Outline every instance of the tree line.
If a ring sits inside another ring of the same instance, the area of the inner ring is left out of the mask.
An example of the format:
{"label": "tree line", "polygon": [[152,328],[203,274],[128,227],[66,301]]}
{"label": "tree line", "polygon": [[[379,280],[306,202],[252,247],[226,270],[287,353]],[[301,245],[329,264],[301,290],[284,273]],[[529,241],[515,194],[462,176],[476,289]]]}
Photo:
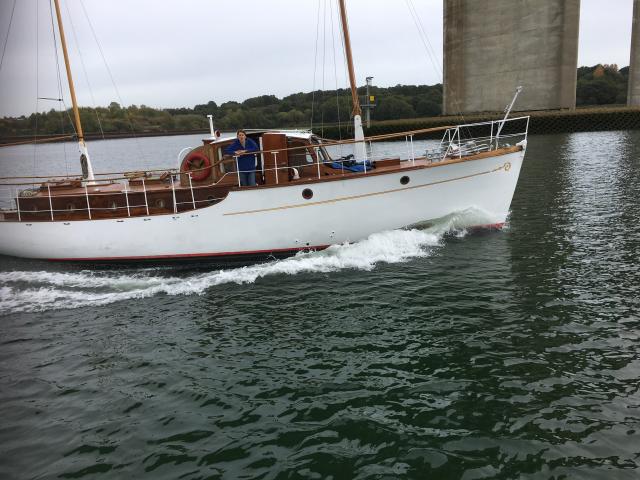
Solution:
{"label": "tree line", "polygon": [[627,95],[629,72],[629,66],[619,69],[616,64],[606,65],[599,65],[591,67],[578,67],[577,74],[576,106],[587,106],[621,104],[627,104]]}
{"label": "tree line", "polygon": [[[348,124],[351,114],[351,98],[349,89],[296,93],[280,99],[273,95],[266,95],[250,98],[242,102],[229,101],[219,105],[214,101],[188,108],[173,108],[157,109],[143,105],[124,107],[113,101],[108,107],[80,108],[80,116],[85,133],[97,134],[158,133],[177,131],[192,131],[208,129],[207,115],[214,115],[216,128],[224,130],[231,130],[242,127],[251,128],[274,128],[297,127],[320,129],[322,125]],[[397,85],[393,87],[370,87],[370,93],[375,99],[375,108],[372,112],[372,120],[402,119],[439,116],[442,112],[442,85]],[[597,65],[592,67],[580,67],[577,71],[577,81],[576,102],[578,106],[615,104],[626,104],[629,67],[618,69],[616,65]],[[0,119],[0,136],[5,137],[27,137],[37,135],[62,135],[74,133],[71,110],[53,110],[15,118],[5,117]],[[362,102],[366,104],[365,87],[358,90]]]}

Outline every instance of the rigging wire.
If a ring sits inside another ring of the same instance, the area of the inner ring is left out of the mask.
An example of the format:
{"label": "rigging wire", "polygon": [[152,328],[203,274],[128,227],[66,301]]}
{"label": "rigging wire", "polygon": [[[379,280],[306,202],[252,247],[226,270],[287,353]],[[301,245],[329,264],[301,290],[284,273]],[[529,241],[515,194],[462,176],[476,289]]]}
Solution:
{"label": "rigging wire", "polygon": [[36,73],[36,95],[35,120],[34,140],[33,153],[32,170],[34,176],[36,171],[36,156],[38,145],[37,147],[38,129],[39,103],[39,4],[36,2],[35,6],[36,20],[35,38],[36,38],[36,63],[35,67]]}
{"label": "rigging wire", "polygon": [[70,22],[71,28],[76,46],[76,47],[85,78],[89,91],[93,106],[93,108],[98,124],[101,134],[103,141],[105,138],[103,128],[97,108],[95,99],[89,78],[86,67],[80,47],[80,44],[77,37],[76,31],[71,14],[69,10],[68,3],[65,2],[65,6]]}
{"label": "rigging wire", "polygon": [[[341,40],[343,56],[343,66],[345,75],[344,84],[348,86],[345,91],[345,98],[351,99],[351,95],[349,81],[347,81],[348,71],[348,63],[345,52],[346,52],[346,42],[342,26],[339,30]],[[353,126],[350,120],[347,125],[347,134],[353,130]],[[349,120],[353,119],[352,110],[349,115]]]}
{"label": "rigging wire", "polygon": [[326,36],[327,30],[326,26],[327,14],[327,0],[324,0],[323,5],[323,39],[322,66],[322,85],[320,99],[321,132],[321,137],[324,137],[324,112],[325,108],[324,103],[325,81],[326,50]]}
{"label": "rigging wire", "polygon": [[418,35],[430,60],[435,71],[438,72],[441,78],[443,74],[442,69],[438,61],[439,59],[431,43],[414,4],[412,0],[404,0],[407,6],[418,31]]}
{"label": "rigging wire", "polygon": [[333,59],[334,75],[336,95],[337,121],[338,126],[339,140],[342,140],[341,126],[340,119],[340,107],[337,70],[336,59],[335,34],[334,24],[333,9],[334,4],[331,1],[330,6],[330,13],[331,35],[332,41]]}
{"label": "rigging wire", "polygon": [[[325,0],[321,5],[321,0],[318,3],[316,29],[316,37],[314,59],[314,81],[312,97],[312,107],[311,130],[313,127],[313,123],[317,109],[315,105],[316,101],[316,81],[318,76],[319,48],[320,40],[322,40],[322,54],[321,81],[320,96],[318,108],[320,108],[321,136],[324,137],[324,114],[327,107],[324,102],[324,96],[327,80],[327,75],[326,66],[328,53],[327,48],[332,48],[333,71],[335,84],[336,106],[338,131],[340,140],[343,138],[341,121],[340,100],[340,93],[337,69],[336,40],[334,13],[334,5],[333,0]],[[344,82],[348,84],[347,79],[347,60],[343,54],[343,64]],[[344,35],[341,28],[339,28],[340,36],[340,42],[344,48]],[[320,24],[322,20],[322,39],[320,37]],[[331,35],[331,45],[328,44],[328,35]],[[345,94],[350,96],[348,88]]]}
{"label": "rigging wire", "polygon": [[[57,84],[59,99],[59,105],[61,129],[63,134],[65,133],[65,124],[63,110],[67,116],[70,124],[75,135],[77,135],[76,128],[74,123],[70,116],[69,110],[64,101],[62,82],[62,78],[60,72],[60,64],[58,50],[58,43],[56,39],[56,32],[54,20],[53,4],[51,0],[49,3],[51,24],[52,40],[53,47],[56,65],[56,70]],[[65,162],[65,167],[66,175],[69,176],[69,165],[67,155],[66,142],[61,142],[63,147],[63,155]]]}
{"label": "rigging wire", "polygon": [[7,45],[9,36],[11,29],[14,13],[16,2],[18,0],[14,0],[10,16],[9,23],[7,31],[5,38],[3,47],[2,51],[2,55],[0,59],[0,72],[2,69],[2,67],[5,55]]}
{"label": "rigging wire", "polygon": [[[408,8],[426,52],[435,70],[440,74],[441,82],[444,88],[444,74],[439,62],[438,61],[439,59],[429,39],[426,31],[415,6],[412,0],[404,0]],[[460,101],[455,94],[453,97],[456,111],[455,116],[459,116],[463,123],[466,123],[461,107]]]}
{"label": "rigging wire", "polygon": [[[80,4],[84,13],[84,15],[91,30],[94,39],[98,47],[101,57],[109,76],[117,96],[119,102],[122,107],[124,107],[124,103],[112,73],[110,69],[94,28],[86,9],[83,0],[80,0]],[[134,126],[130,116],[126,108],[123,108],[125,117],[128,123],[141,159],[147,157],[141,146],[137,135],[136,135]]]}
{"label": "rigging wire", "polygon": [[314,110],[315,102],[315,86],[317,70],[317,65],[318,43],[319,34],[320,16],[320,10],[321,0],[318,0],[317,18],[316,33],[315,45],[314,56],[314,72],[313,77],[312,98],[310,128],[311,132],[313,129]]}

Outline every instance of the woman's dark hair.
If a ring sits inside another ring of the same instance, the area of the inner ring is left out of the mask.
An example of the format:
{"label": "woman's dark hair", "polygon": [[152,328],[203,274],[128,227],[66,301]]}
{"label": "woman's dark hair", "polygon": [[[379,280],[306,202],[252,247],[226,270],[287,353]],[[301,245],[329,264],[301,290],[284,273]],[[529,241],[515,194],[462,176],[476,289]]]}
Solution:
{"label": "woman's dark hair", "polygon": [[241,129],[238,129],[236,133],[236,136],[240,134],[240,133],[244,133],[246,137],[246,133],[245,130]]}

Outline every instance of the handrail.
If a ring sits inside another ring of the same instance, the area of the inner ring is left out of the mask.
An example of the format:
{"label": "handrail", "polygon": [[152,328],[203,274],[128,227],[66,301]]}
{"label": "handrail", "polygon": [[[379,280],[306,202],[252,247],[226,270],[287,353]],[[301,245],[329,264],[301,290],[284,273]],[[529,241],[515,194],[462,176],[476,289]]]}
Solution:
{"label": "handrail", "polygon": [[87,210],[89,219],[91,220],[91,213],[90,200],[89,198],[87,186],[85,184],[85,194],[87,205]]}
{"label": "handrail", "polygon": [[[460,129],[474,126],[491,125],[503,121],[499,120],[491,120],[493,121],[482,122],[460,125],[453,127],[448,127],[443,138],[448,136],[447,141],[449,146],[458,141],[458,145],[461,141],[460,134]],[[270,153],[274,155],[284,151],[311,149],[317,153],[321,147],[332,147],[338,145],[350,143],[356,143],[352,140],[347,141],[316,145],[312,144],[299,147],[286,148],[266,150],[258,150],[252,153],[256,155],[263,153]],[[227,162],[236,161],[233,156],[223,158],[207,167],[194,170],[189,170],[189,172],[179,172],[174,169],[169,170],[165,169],[161,169],[149,170],[142,173],[153,172],[169,172],[171,176],[186,173],[192,174],[206,170]],[[34,185],[39,182],[19,182],[17,183],[0,183],[0,185],[11,186],[23,186]],[[100,182],[110,182],[114,183],[115,180],[129,180],[129,177],[123,176],[96,180]],[[510,135],[503,135],[502,138],[506,138],[512,136],[525,135],[528,129],[526,127],[522,133]],[[509,122],[519,120],[530,119],[526,116],[524,117],[510,118],[505,121]],[[408,148],[408,156],[409,160],[414,158],[416,154],[411,153],[411,145]],[[46,178],[44,177],[4,177],[7,178]],[[216,185],[230,172],[226,172],[219,181],[210,185]],[[423,132],[426,130],[415,130],[411,132]],[[406,132],[409,134],[404,138],[411,138],[410,132]],[[79,178],[68,178],[71,180],[79,180]],[[135,170],[127,173],[138,173]],[[278,169],[285,169],[290,167],[281,167]],[[402,134],[393,134],[394,137]],[[316,163],[314,162],[307,165],[312,165]],[[476,137],[482,139],[487,137]],[[332,163],[330,162],[320,162],[323,163]]]}
{"label": "handrail", "polygon": [[[284,151],[312,149],[317,152],[322,147],[331,147],[344,144],[354,144],[355,140],[350,140],[341,142],[325,143],[317,145],[312,144],[303,146],[278,149],[260,150],[251,153],[256,155],[263,153],[268,153],[277,154]],[[502,122],[502,120],[495,120],[493,121],[481,122],[450,127],[446,127],[445,136],[450,136],[452,130],[454,135],[447,140],[450,145],[458,138],[458,142],[460,142],[460,129],[474,126],[491,125]],[[234,161],[234,156],[229,156],[212,163],[209,167],[205,167],[200,169],[190,170],[189,173],[192,174],[212,168],[226,162]],[[160,172],[167,172],[171,175],[182,174],[176,169],[153,169],[141,173]],[[95,180],[99,182],[113,182],[119,180],[129,180],[130,178],[126,176],[121,176]],[[0,185],[13,186],[24,186],[33,185],[37,182],[18,182],[16,183],[0,183]],[[52,176],[47,177],[0,177],[0,181],[6,179],[17,179],[28,178],[39,179],[52,178]],[[408,132],[405,138],[412,137],[412,133],[430,131],[435,129],[425,129]],[[531,118],[528,116],[522,117],[510,118],[505,121],[510,122]],[[77,177],[71,177],[53,176],[53,178],[69,178],[69,180],[81,180]],[[367,138],[369,139],[383,137],[388,139],[388,135]],[[525,128],[524,132],[518,135],[526,134],[529,128]],[[138,171],[128,171],[127,173],[138,173]],[[392,134],[396,137],[404,134]],[[512,135],[503,135],[503,139]],[[409,153],[409,159],[415,156]],[[95,174],[98,175],[109,175],[107,174]]]}
{"label": "handrail", "polygon": [[[337,141],[333,141],[322,139],[323,143],[317,145],[312,144],[294,147],[258,150],[251,152],[256,155],[260,154],[275,153],[298,150],[315,149],[315,147],[329,147],[341,145],[346,145],[363,142],[360,140],[357,141],[353,139]],[[415,130],[403,132],[365,137],[363,141],[373,141],[406,136],[413,136],[425,133],[447,130],[453,128],[452,126],[444,126],[431,128]],[[236,156],[227,156],[207,167],[189,171],[192,173],[203,171],[218,165],[226,161],[230,161]]]}
{"label": "handrail", "polygon": [[[443,126],[425,129],[413,130],[411,131],[365,137],[364,141],[373,141],[399,137],[410,134],[417,135],[424,133],[446,130],[453,126]],[[25,179],[40,179],[65,178],[81,180],[80,176],[71,177],[67,175],[42,175],[40,176],[24,176],[0,177],[0,180]],[[315,146],[314,144],[301,146],[267,150],[258,150],[251,153],[259,154],[288,151],[301,150]],[[336,141],[322,139],[321,147],[353,144],[357,142],[352,139]],[[124,175],[121,177],[115,177],[110,180],[125,179],[124,173],[135,173],[138,171],[132,170],[131,171],[119,172],[96,173],[95,176]],[[144,170],[148,173],[161,172],[178,172],[179,169],[173,168],[154,169]],[[189,170],[193,173],[211,168],[224,162],[221,158],[218,162],[214,162],[211,166],[196,170]]]}
{"label": "handrail", "polygon": [[[499,138],[509,138],[513,136],[519,136],[523,135],[526,137],[528,133],[529,122],[530,116],[521,116],[523,117],[518,117],[480,122],[467,124],[463,124],[452,127],[446,131],[440,143],[441,147],[444,142],[446,137],[448,146],[445,156],[456,146],[456,136],[457,138],[457,146],[460,157],[462,153],[462,145],[461,129],[467,129],[471,127],[476,127],[490,125],[491,129],[489,139],[489,151],[490,151],[495,140],[497,149],[498,147]],[[520,120],[526,120],[526,124],[522,133],[502,135],[498,138],[499,132],[494,135],[494,125],[504,126],[504,123],[518,121]],[[485,139],[488,137],[469,137],[469,140]]]}
{"label": "handrail", "polygon": [[[90,207],[90,212],[103,211],[114,211],[127,209],[128,215],[130,218],[130,209],[137,208],[145,208],[147,204],[141,204],[107,207]],[[55,209],[51,208],[52,209],[42,210],[34,213],[43,214],[60,213],[76,212],[87,211],[87,208],[75,208]],[[209,204],[214,201],[219,201],[224,199],[226,197],[214,197],[201,200],[195,200],[195,204],[200,204],[205,203]],[[176,205],[191,205],[193,201],[189,200],[188,201],[176,202]],[[124,190],[123,193],[127,193]],[[28,212],[33,213],[35,212]]]}
{"label": "handrail", "polygon": [[[146,216],[151,216],[146,189],[143,183],[143,190],[135,193],[142,193],[144,196],[144,204],[130,205],[128,195],[131,192],[126,188],[121,192],[125,197],[125,206],[107,207],[92,207],[90,201],[90,196],[107,195],[111,193],[97,193],[89,194],[87,186],[84,186],[87,208],[54,209],[51,199],[56,197],[48,194],[50,207],[48,211],[53,221],[55,212],[66,213],[86,210],[89,219],[93,219],[92,212],[121,210],[126,209],[128,217],[131,217],[131,208],[145,208],[146,212]],[[192,211],[197,209],[199,204],[210,204],[214,202],[223,200],[225,197],[208,198],[203,200],[196,200],[192,183],[189,188],[191,194],[189,200],[178,202],[175,196],[175,190],[172,192],[173,196],[173,213],[178,213],[178,205],[188,205],[191,207],[185,211]],[[16,201],[18,221],[22,222],[22,214],[20,206],[20,196],[13,197]],[[237,172],[226,172],[217,183],[200,187],[205,188],[218,185],[226,177],[234,174]],[[277,167],[265,169],[265,171],[275,170],[277,175],[278,170],[287,170],[292,167],[286,166],[277,166]],[[307,165],[316,165],[320,175],[320,165],[326,165],[334,162],[319,161]],[[45,209],[37,213],[48,213]],[[70,195],[61,195],[56,198],[66,197]],[[427,158],[425,157],[415,157],[418,158]]]}
{"label": "handrail", "polygon": [[17,146],[27,144],[33,144],[53,142],[58,140],[67,139],[74,139],[76,135],[63,135],[65,136],[48,137],[41,139],[37,138],[18,142],[4,143],[0,143],[0,148],[4,147]]}
{"label": "handrail", "polygon": [[[502,120],[489,121],[452,126],[445,126],[414,130],[389,134],[384,134],[367,137],[364,138],[364,141],[368,141],[385,140],[391,138],[399,138],[405,136],[413,136],[425,133],[440,131],[446,131],[459,128],[474,126],[487,125],[498,122],[502,122]],[[326,147],[352,144],[362,142],[359,140],[352,139],[337,141],[322,139],[323,143],[318,145],[312,144],[294,147],[264,150],[258,150],[250,153],[258,154],[277,153],[286,151],[303,150],[316,147]],[[205,170],[224,162],[224,158],[208,167],[196,170],[189,170],[193,173]],[[506,120],[507,122],[531,118],[528,116],[510,118]],[[226,160],[229,161],[232,157],[227,157]]]}
{"label": "handrail", "polygon": [[[365,137],[364,141],[386,140],[387,139],[397,137],[402,137],[408,135],[417,135],[425,133],[429,133],[439,131],[444,131],[451,128],[456,127],[453,125],[446,126],[434,127],[423,129],[412,130],[401,132],[386,134],[382,134],[373,136]],[[348,144],[359,143],[363,140],[347,139],[349,140],[333,141],[329,140],[325,140],[326,143],[323,143],[323,145],[333,145]]]}
{"label": "handrail", "polygon": [[[126,182],[121,190],[89,192],[99,186],[118,183],[114,181],[128,179],[130,177],[120,177],[100,179],[97,185],[88,186],[87,183],[78,184],[78,188],[74,194],[62,192],[52,194],[53,184],[40,184],[36,181],[25,183],[0,183],[0,187],[7,187],[15,204],[15,209],[5,210],[17,212],[18,221],[23,221],[25,211],[20,201],[28,197],[21,197],[22,191],[10,187],[30,185],[37,188],[36,192],[42,192],[46,186],[46,192],[39,194],[40,198],[48,198],[50,219],[54,222],[57,212],[72,212],[84,210],[72,206],[64,210],[53,208],[53,201],[76,196],[84,190],[88,218],[92,220],[92,211],[127,209],[127,216],[131,217],[131,209],[144,207],[147,216],[151,214],[148,195],[146,171],[141,173],[141,189],[130,190],[130,186]],[[502,119],[455,126],[447,128],[438,147],[431,150],[426,150],[424,155],[416,156],[412,132],[372,137],[369,138],[386,138],[404,135],[407,149],[407,161],[425,160],[429,162],[438,162],[452,155],[459,158],[491,150],[501,146],[495,143],[496,138],[494,124],[526,120],[524,128],[516,133],[510,133],[500,136],[504,148],[504,139],[527,136],[530,116]],[[226,197],[216,198],[208,196],[206,200],[196,199],[196,190],[214,187],[224,183],[225,186],[233,187],[228,180],[231,175],[239,175],[237,164],[237,156],[229,158],[225,157],[206,168],[183,172],[178,172],[173,169],[152,170],[168,172],[172,199],[172,208],[162,203],[161,208],[169,208],[175,213],[186,206],[186,211],[196,210],[201,205],[219,201]],[[288,172],[292,168],[316,167],[317,177],[322,178],[323,166],[334,164],[335,160],[322,154],[323,148],[356,142],[352,140],[328,144],[322,143],[313,143],[297,147],[250,152],[256,157],[260,153],[271,153],[275,161],[272,167],[267,167],[265,162],[260,170],[255,169],[256,173],[275,172],[275,183],[279,183],[280,171]],[[208,169],[225,162],[236,160],[236,171],[224,172],[218,180],[204,185],[193,185],[192,176],[196,172]],[[277,154],[287,150],[305,150],[312,153],[315,161],[291,166],[287,165],[277,166]],[[119,193],[125,196],[125,206],[113,204],[108,208],[91,206],[91,197],[107,196]],[[190,196],[184,201],[177,201],[175,179],[176,175],[187,175],[188,185],[180,191],[189,190]],[[491,126],[488,135],[471,136],[473,130],[468,127]],[[132,193],[144,196],[144,204],[131,206],[129,196]],[[422,129],[414,132],[432,131],[435,129]],[[312,179],[307,172],[303,180]],[[367,166],[361,174],[368,174]],[[342,173],[352,174],[343,168]],[[37,213],[46,213],[45,208]],[[339,175],[339,169],[332,173]]]}
{"label": "handrail", "polygon": [[[183,147],[185,148],[181,149],[177,156],[178,164],[181,164],[182,160],[186,157],[186,153],[189,152],[195,148],[193,147]],[[183,153],[185,154],[183,157]]]}
{"label": "handrail", "polygon": [[[138,177],[142,180],[157,179],[160,177],[150,177],[143,175],[137,177],[123,176],[101,179],[96,179],[91,186],[106,185],[116,183],[117,180],[136,180]],[[33,185],[46,183],[50,178],[47,179],[29,182],[11,183],[0,183],[0,186],[10,186],[8,185],[19,186]],[[186,172],[179,172],[176,170],[172,172],[165,170],[156,170],[165,172],[171,175],[177,175]],[[72,181],[81,181],[81,179],[76,177],[65,177]],[[192,170],[189,172],[195,172],[205,169],[200,169],[198,170]],[[14,178],[31,178],[29,177],[11,177]],[[126,173],[140,173],[135,171],[134,171]],[[31,177],[34,178],[46,178],[44,177]],[[106,182],[104,183],[97,183],[99,182]],[[4,180],[1,177],[0,180]]]}
{"label": "handrail", "polygon": [[[448,128],[466,128],[466,127],[486,125],[498,123],[502,123],[504,121],[501,119],[497,120],[492,120],[481,122],[477,122],[473,123],[456,125]],[[519,120],[529,119],[531,116],[524,116],[520,117],[515,117],[509,118],[504,122],[511,122]]]}
{"label": "handrail", "polygon": [[[502,120],[494,120],[489,121],[458,125],[437,127],[387,134],[365,137],[364,141],[370,141],[385,140],[393,138],[399,138],[409,135],[416,135],[444,130],[445,132],[450,129],[493,124],[502,122]],[[4,180],[25,179],[45,179],[61,178],[73,180],[81,180],[81,176],[57,175],[42,175],[38,176],[22,176],[0,177],[0,181]],[[322,143],[318,146],[324,147],[342,145],[347,145],[357,143],[354,139],[336,141],[327,139],[321,139]],[[281,149],[263,150],[252,152],[258,154],[298,150],[305,149],[316,145],[306,145],[295,147],[289,147]],[[109,180],[117,180],[126,179],[124,173],[137,173],[133,171],[115,172],[95,173],[96,176],[123,175],[120,177],[114,177]],[[153,169],[149,169],[145,170],[146,173],[167,172],[179,172],[177,168],[169,167],[171,168]],[[221,159],[208,167],[196,170],[191,170],[192,173],[208,169],[223,163],[225,159]],[[525,119],[529,120],[530,116],[508,118],[505,122],[510,122]],[[14,184],[3,184],[6,185],[26,185],[30,183]]]}
{"label": "handrail", "polygon": [[147,195],[145,183],[143,177],[142,181],[144,198],[145,202],[146,212],[147,216],[149,215],[149,211]]}
{"label": "handrail", "polygon": [[[25,179],[41,179],[45,180],[57,178],[82,181],[81,173],[77,176],[61,175],[52,175],[30,176],[22,176],[0,177],[0,180]],[[96,176],[122,175],[121,179],[128,178],[124,176],[126,174],[140,173],[140,170],[128,170],[130,171],[125,171],[98,173],[93,174]],[[164,168],[160,169],[149,169],[142,172],[142,173],[173,172],[178,172],[179,170],[175,168]],[[103,179],[102,181],[109,180],[107,179]]]}

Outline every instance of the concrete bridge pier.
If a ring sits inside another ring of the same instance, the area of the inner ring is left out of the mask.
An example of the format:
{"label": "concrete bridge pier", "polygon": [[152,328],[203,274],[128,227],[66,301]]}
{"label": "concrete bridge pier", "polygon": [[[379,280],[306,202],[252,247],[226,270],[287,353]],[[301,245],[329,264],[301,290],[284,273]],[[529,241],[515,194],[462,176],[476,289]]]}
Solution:
{"label": "concrete bridge pier", "polygon": [[517,85],[525,87],[514,110],[575,108],[580,0],[444,0],[444,72],[443,113],[448,114],[489,111],[502,111],[511,99]]}
{"label": "concrete bridge pier", "polygon": [[629,76],[627,102],[629,106],[640,106],[640,0],[634,0],[633,9],[632,31],[631,48]]}

